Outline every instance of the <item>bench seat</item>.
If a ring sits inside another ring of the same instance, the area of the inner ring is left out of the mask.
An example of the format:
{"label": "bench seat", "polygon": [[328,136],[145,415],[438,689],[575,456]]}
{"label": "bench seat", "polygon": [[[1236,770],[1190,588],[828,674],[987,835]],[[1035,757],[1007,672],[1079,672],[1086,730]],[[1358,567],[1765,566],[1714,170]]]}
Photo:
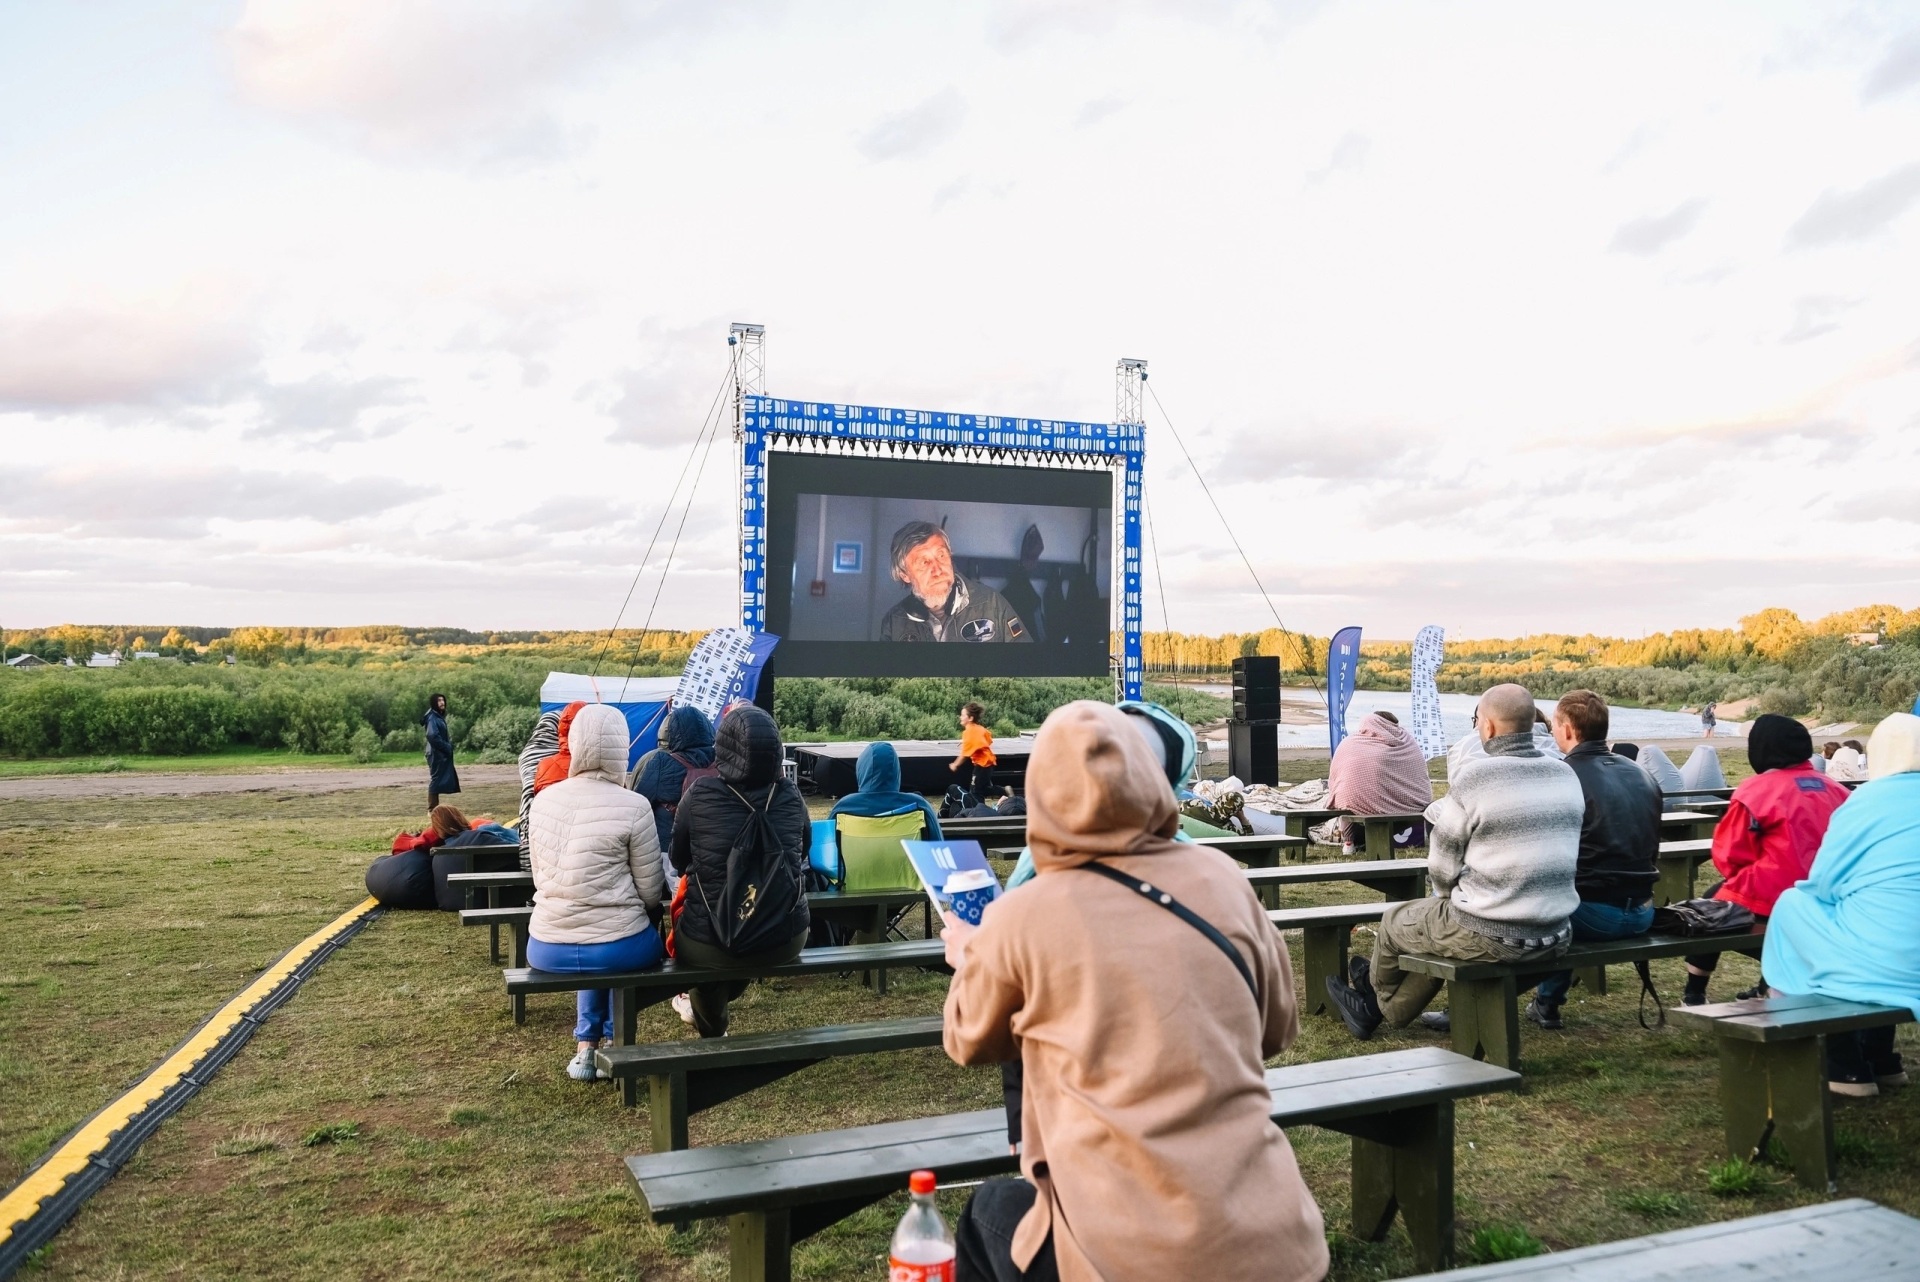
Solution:
{"label": "bench seat", "polygon": [[1324,980],[1329,976],[1346,977],[1348,950],[1351,932],[1355,925],[1377,923],[1394,902],[1377,902],[1372,904],[1332,905],[1304,908],[1270,910],[1266,915],[1277,930],[1299,930],[1303,932],[1302,981],[1304,992],[1301,1006],[1303,1014],[1332,1013]]}
{"label": "bench seat", "polygon": [[828,1059],[942,1045],[943,1018],[937,1014],[854,1024],[805,1028],[728,1037],[615,1047],[596,1052],[597,1065],[623,1084],[623,1099],[636,1104],[638,1091],[625,1084],[645,1082],[648,1092],[654,1152],[687,1149],[690,1116]]}
{"label": "bench seat", "polygon": [[[785,1138],[629,1157],[626,1163],[652,1219],[659,1224],[728,1216],[731,1277],[737,1282],[787,1282],[793,1244],[904,1188],[911,1171],[930,1168],[947,1184],[1014,1172],[1018,1159],[1008,1151],[1004,1110],[998,1108]],[[1516,1089],[1519,1075],[1432,1047],[1270,1069],[1266,1074],[1275,1124],[1324,1126],[1353,1136],[1353,1229],[1371,1241],[1385,1236],[1396,1211],[1405,1219],[1421,1267],[1444,1267],[1451,1262],[1453,1242],[1454,1103],[1460,1099]]]}
{"label": "bench seat", "polygon": [[1838,1277],[1850,1282],[1894,1282],[1915,1277],[1915,1261],[1920,1259],[1920,1221],[1862,1199],[1851,1199],[1439,1274],[1429,1274],[1406,1282],[1613,1282],[1627,1278],[1659,1282],[1827,1282]]}
{"label": "bench seat", "polygon": [[1668,1013],[1675,1023],[1714,1034],[1718,1050],[1721,1094],[1728,1155],[1751,1160],[1766,1151],[1769,1140],[1780,1140],[1801,1183],[1822,1192],[1834,1191],[1832,1100],[1826,1076],[1826,1036],[1913,1021],[1911,1010],[1814,995],[1794,995],[1676,1008]]}
{"label": "bench seat", "polygon": [[1677,957],[1735,951],[1757,956],[1764,943],[1764,931],[1758,928],[1751,932],[1696,937],[1647,935],[1606,942],[1575,942],[1559,957],[1510,962],[1461,961],[1432,955],[1406,954],[1398,958],[1401,969],[1446,980],[1453,1049],[1460,1053],[1519,1069],[1520,1032],[1517,1002],[1521,978],[1534,978],[1561,970],[1579,970]]}

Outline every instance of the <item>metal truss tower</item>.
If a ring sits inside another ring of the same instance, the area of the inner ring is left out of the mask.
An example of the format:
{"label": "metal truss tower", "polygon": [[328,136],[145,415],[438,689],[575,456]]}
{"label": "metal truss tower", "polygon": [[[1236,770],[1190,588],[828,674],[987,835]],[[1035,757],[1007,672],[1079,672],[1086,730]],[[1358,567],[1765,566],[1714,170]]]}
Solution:
{"label": "metal truss tower", "polygon": [[1144,386],[1147,376],[1147,361],[1133,358],[1120,358],[1116,368],[1116,422],[1126,424],[1144,424]]}
{"label": "metal truss tower", "polygon": [[766,373],[764,347],[765,326],[757,323],[733,322],[730,327],[728,342],[732,350],[734,394],[734,416],[733,439],[738,443],[744,438],[745,397],[766,395]]}

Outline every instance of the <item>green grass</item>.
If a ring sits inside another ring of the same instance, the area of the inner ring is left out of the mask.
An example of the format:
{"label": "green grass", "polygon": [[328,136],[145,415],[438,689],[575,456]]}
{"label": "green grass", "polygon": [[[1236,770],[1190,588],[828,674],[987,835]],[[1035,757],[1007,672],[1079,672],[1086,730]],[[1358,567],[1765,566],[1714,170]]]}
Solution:
{"label": "green grass", "polygon": [[[434,912],[386,914],[333,957],[74,1220],[40,1261],[35,1277],[569,1277],[699,1279],[725,1276],[725,1226],[704,1223],[681,1235],[647,1222],[620,1159],[648,1147],[646,1111],[621,1109],[615,1091],[566,1079],[573,1005],[563,997],[532,998],[526,1026],[514,1027],[482,933]],[[149,1067],[277,955],[361,898],[364,866],[401,825],[418,826],[416,797],[378,788],[318,796],[268,794],[16,803],[0,807],[0,889],[16,910],[0,940],[0,1186]],[[1574,988],[1562,1034],[1525,1030],[1524,1092],[1462,1102],[1455,1121],[1461,1254],[1538,1243],[1553,1250],[1820,1201],[1773,1169],[1745,1197],[1708,1197],[1703,1173],[1723,1157],[1714,1048],[1699,1034],[1638,1029],[1629,981],[1604,998]],[[829,1062],[692,1118],[693,1143],[706,1145],[991,1106],[1000,1098],[997,1073],[956,1067],[933,1049]],[[1891,1091],[1864,1105],[1843,1105],[1841,1193],[1920,1213],[1920,1092]],[[941,975],[898,975],[884,999],[844,978],[757,984],[736,1006],[736,1028],[749,1031],[937,1012],[946,990]],[[1350,1236],[1349,1139],[1301,1128],[1289,1135],[1332,1234],[1337,1282],[1414,1272],[1403,1232],[1377,1245]],[[875,1279],[902,1200],[892,1198],[804,1242],[795,1254],[797,1277]],[[1331,1019],[1311,1018],[1284,1063],[1435,1044],[1426,1032],[1385,1030],[1363,1047]],[[1753,983],[1753,962],[1729,957],[1714,980],[1716,997]],[[690,1035],[663,1006],[642,1015],[643,1040]],[[517,794],[500,786],[462,797],[473,810],[511,811]],[[1351,899],[1364,893],[1338,884],[1288,896],[1290,906]],[[1679,961],[1655,963],[1662,992],[1678,993]],[[307,1147],[302,1139],[346,1122],[357,1132]],[[941,1196],[949,1218],[963,1205],[964,1191]]]}
{"label": "green grass", "polygon": [[287,751],[234,748],[219,752],[195,755],[148,755],[126,754],[111,756],[21,759],[0,758],[0,779],[55,775],[108,773],[119,772],[229,774],[288,769],[372,768],[417,765],[423,761],[420,751],[382,752],[371,762],[361,762],[346,754],[305,754]]}
{"label": "green grass", "polygon": [[1752,1197],[1767,1189],[1773,1181],[1757,1164],[1738,1157],[1731,1157],[1707,1167],[1707,1180],[1710,1191],[1718,1197]]}
{"label": "green grass", "polygon": [[1545,1251],[1545,1244],[1527,1230],[1516,1225],[1485,1225],[1474,1230],[1460,1251],[1465,1263],[1491,1263],[1537,1256]]}

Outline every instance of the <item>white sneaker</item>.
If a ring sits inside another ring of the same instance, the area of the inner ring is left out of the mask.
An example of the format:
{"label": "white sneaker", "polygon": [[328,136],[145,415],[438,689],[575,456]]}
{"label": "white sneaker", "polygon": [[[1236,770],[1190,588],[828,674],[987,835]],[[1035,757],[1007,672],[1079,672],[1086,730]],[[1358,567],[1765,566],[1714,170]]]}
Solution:
{"label": "white sneaker", "polygon": [[[612,1076],[611,1072],[603,1067],[599,1067],[596,1059],[596,1076],[598,1080],[611,1080]],[[600,1049],[611,1049],[615,1044],[612,1039],[603,1039],[599,1045]]]}
{"label": "white sneaker", "polygon": [[671,1001],[672,1008],[686,1025],[693,1026],[695,1022],[689,994],[681,993],[674,996]]}
{"label": "white sneaker", "polygon": [[575,1081],[588,1082],[595,1080],[597,1071],[594,1062],[594,1049],[590,1047],[578,1050],[566,1069],[568,1076]]}

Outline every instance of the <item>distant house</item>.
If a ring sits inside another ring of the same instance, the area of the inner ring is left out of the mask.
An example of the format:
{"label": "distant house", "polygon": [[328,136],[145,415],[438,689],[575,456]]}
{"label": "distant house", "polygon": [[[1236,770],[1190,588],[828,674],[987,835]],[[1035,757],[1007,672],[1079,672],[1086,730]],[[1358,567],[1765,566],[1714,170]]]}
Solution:
{"label": "distant house", "polygon": [[8,667],[20,670],[51,666],[48,661],[37,655],[26,653],[11,658],[6,661]]}
{"label": "distant house", "polygon": [[137,661],[144,660],[157,660],[162,656],[156,651],[135,651],[132,656],[133,660]]}
{"label": "distant house", "polygon": [[119,666],[123,657],[118,649],[107,653],[94,652],[87,661],[86,666],[90,668],[113,668]]}
{"label": "distant house", "polygon": [[1881,637],[1879,632],[1875,631],[1849,633],[1846,638],[1852,645],[1857,646],[1874,647],[1879,645]]}

